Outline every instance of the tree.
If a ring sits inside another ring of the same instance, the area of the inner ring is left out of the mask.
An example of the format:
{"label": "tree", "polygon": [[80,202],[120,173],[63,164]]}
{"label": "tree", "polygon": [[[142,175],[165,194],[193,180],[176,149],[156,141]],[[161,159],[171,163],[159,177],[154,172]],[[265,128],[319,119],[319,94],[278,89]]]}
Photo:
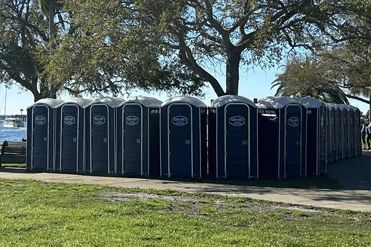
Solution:
{"label": "tree", "polygon": [[[296,48],[314,49],[323,42],[328,42],[337,38],[337,31],[340,25],[339,16],[344,16],[343,1],[294,1],[280,0],[268,1],[264,0],[244,1],[240,0],[230,1],[214,0],[133,0],[109,1],[91,0],[89,1],[71,1],[64,6],[72,15],[71,24],[77,31],[63,40],[49,67],[49,72],[56,78],[69,79],[74,82],[72,91],[81,92],[81,88],[97,88],[116,87],[123,84],[127,87],[137,86],[147,89],[165,89],[181,87],[183,91],[191,93],[206,84],[211,85],[217,95],[238,94],[240,65],[263,64],[267,66],[274,64],[287,52]],[[222,82],[217,80],[210,67],[220,63],[225,65],[225,88]],[[139,68],[144,66],[144,70]]]}
{"label": "tree", "polygon": [[272,88],[277,87],[276,96],[297,96],[301,97],[306,96],[310,96],[329,103],[349,104],[346,95],[339,86],[337,82],[337,74],[333,72],[331,63],[327,63],[317,58],[311,57],[300,58],[295,57],[286,64],[282,73],[278,75],[276,80],[272,82]]}
{"label": "tree", "polygon": [[283,73],[279,75],[273,85],[278,87],[277,94],[293,94],[316,95],[315,91],[320,91],[327,94],[329,90],[335,90],[349,98],[358,100],[365,103],[369,104],[371,110],[371,75],[369,72],[371,69],[371,61],[370,57],[371,47],[371,1],[346,1],[346,10],[349,14],[340,27],[338,38],[333,39],[334,43],[326,49],[318,50],[317,53],[304,59],[294,59],[287,64]]}
{"label": "tree", "polygon": [[[371,75],[369,71],[371,70],[371,1],[348,1],[347,10],[352,13],[349,20],[344,24],[341,30],[341,36],[344,37],[344,41],[331,49],[319,54],[323,60],[328,60],[327,63],[331,63],[334,71],[338,74],[338,83],[341,88],[347,92],[347,97],[369,104],[369,113],[371,112]],[[371,119],[371,115],[369,114],[369,119]]]}
{"label": "tree", "polygon": [[[35,101],[47,97],[51,97],[55,98],[58,92],[63,89],[63,84],[49,81],[46,73],[45,68],[50,52],[50,48],[49,44],[51,35],[48,32],[48,22],[44,17],[37,2],[30,0],[0,0],[0,82],[8,84],[15,84],[32,93]],[[55,24],[55,29],[62,28],[61,23]],[[49,23],[55,21],[49,17]]]}

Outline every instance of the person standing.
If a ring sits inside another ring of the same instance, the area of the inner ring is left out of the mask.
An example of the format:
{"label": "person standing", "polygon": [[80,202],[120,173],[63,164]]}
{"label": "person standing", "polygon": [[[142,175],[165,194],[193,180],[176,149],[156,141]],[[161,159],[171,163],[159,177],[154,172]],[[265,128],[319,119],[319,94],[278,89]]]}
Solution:
{"label": "person standing", "polygon": [[361,121],[361,140],[363,145],[363,149],[366,149],[366,139],[367,135],[366,130],[367,132],[367,126],[363,119]]}
{"label": "person standing", "polygon": [[366,142],[368,146],[368,150],[371,150],[371,120],[366,128]]}

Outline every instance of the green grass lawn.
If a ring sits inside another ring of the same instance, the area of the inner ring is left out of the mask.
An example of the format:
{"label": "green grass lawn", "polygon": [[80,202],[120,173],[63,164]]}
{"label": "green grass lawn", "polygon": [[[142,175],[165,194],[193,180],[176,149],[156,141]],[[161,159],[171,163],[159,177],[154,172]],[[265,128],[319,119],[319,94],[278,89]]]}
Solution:
{"label": "green grass lawn", "polygon": [[90,185],[57,184],[26,181],[0,180],[0,246],[229,246],[233,245],[240,246],[369,246],[371,239],[371,214],[312,208],[264,202],[242,198],[231,198],[213,195],[180,193],[167,191],[132,190]]}
{"label": "green grass lawn", "polygon": [[15,168],[26,168],[26,164],[24,163],[5,163],[7,164],[2,164],[2,167]]}

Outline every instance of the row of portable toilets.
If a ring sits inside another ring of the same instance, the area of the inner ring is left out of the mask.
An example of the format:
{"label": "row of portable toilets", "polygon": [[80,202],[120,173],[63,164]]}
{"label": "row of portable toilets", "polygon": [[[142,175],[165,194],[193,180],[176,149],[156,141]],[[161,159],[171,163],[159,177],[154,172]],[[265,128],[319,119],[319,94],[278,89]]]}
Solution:
{"label": "row of portable toilets", "polygon": [[361,155],[360,132],[360,111],[355,107],[343,105],[325,104],[313,98],[269,97],[255,103],[244,97],[227,95],[214,100],[208,108],[200,99],[188,96],[174,97],[163,103],[151,97],[137,97],[127,100],[116,98],[105,98],[95,101],[81,99],[65,102],[53,99],[43,99],[28,108],[27,135],[27,168],[31,171],[55,171],[69,173],[94,174],[107,174],[140,177],[154,176],[181,178],[255,178],[278,179],[318,176],[326,173],[327,163]]}

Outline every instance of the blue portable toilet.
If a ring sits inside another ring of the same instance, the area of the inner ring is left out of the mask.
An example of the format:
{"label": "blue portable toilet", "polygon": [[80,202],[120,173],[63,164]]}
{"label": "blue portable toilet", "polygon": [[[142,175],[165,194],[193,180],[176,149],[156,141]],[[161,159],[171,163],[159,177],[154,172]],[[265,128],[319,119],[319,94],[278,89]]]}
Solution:
{"label": "blue portable toilet", "polygon": [[259,178],[258,155],[258,128],[257,124],[258,118],[256,105],[250,100],[242,96],[226,95],[218,98],[213,101],[209,110],[209,162],[209,171],[216,172],[212,176],[218,178]]}
{"label": "blue portable toilet", "polygon": [[348,139],[347,141],[348,135],[348,118],[347,112],[348,114],[347,106],[343,104],[340,104],[341,112],[341,153],[341,159],[345,159],[348,158]]}
{"label": "blue portable toilet", "polygon": [[160,134],[161,138],[160,163],[161,167],[160,176],[166,177],[183,178],[200,178],[207,175],[207,152],[206,148],[207,120],[207,106],[200,100],[190,96],[178,96],[170,99],[162,104],[160,112]]}
{"label": "blue portable toilet", "polygon": [[60,100],[47,98],[48,99],[42,99],[30,106],[27,110],[27,169],[30,171],[51,171],[55,169],[56,148],[55,150],[56,142],[56,109],[63,101]]}
{"label": "blue portable toilet", "polygon": [[259,101],[257,106],[263,107],[267,110],[275,111],[275,115],[278,117],[278,157],[272,157],[272,160],[278,160],[278,178],[284,179],[291,178],[306,177],[306,128],[307,122],[306,109],[300,102],[299,98],[289,97],[269,97]]}
{"label": "blue portable toilet", "polygon": [[117,173],[116,159],[117,155],[116,150],[117,131],[116,126],[116,109],[123,101],[123,99],[111,97],[105,97],[92,103],[85,108],[86,114],[86,150],[87,154],[86,167],[86,172],[92,174],[113,174]]}
{"label": "blue portable toilet", "polygon": [[86,156],[85,149],[86,151],[85,142],[86,131],[85,124],[85,108],[92,103],[92,100],[78,98],[70,101],[66,101],[57,108],[57,143],[56,141],[57,149],[56,170],[61,172],[76,173],[85,173],[85,164]]}
{"label": "blue portable toilet", "polygon": [[335,140],[336,152],[335,161],[343,159],[342,158],[342,150],[343,136],[344,128],[342,118],[342,107],[340,104],[336,104],[335,107],[335,125],[334,132]]}
{"label": "blue portable toilet", "polygon": [[307,122],[306,145],[307,149],[306,153],[307,159],[306,164],[307,162],[306,170],[307,176],[317,176],[326,174],[327,170],[327,130],[326,107],[324,103],[314,98],[310,97],[301,97],[303,98],[298,98],[301,104],[305,106],[307,114]]}
{"label": "blue portable toilet", "polygon": [[353,106],[350,106],[351,110],[351,114],[350,114],[353,120],[353,125],[351,133],[351,138],[353,139],[353,143],[351,153],[351,157],[356,157],[360,155],[361,153],[361,140],[360,136],[361,128],[360,130],[361,124],[360,122],[361,116],[360,112],[358,108]]}
{"label": "blue portable toilet", "polygon": [[258,148],[259,174],[259,178],[266,179],[279,179],[279,151],[280,147],[279,138],[279,132],[280,122],[278,116],[278,111],[269,109],[265,105],[258,102],[256,105],[258,108]]}
{"label": "blue portable toilet", "polygon": [[159,113],[162,102],[152,97],[138,96],[121,103],[117,110],[117,155],[118,173],[127,176],[159,176],[160,168],[160,156],[159,121]]}
{"label": "blue portable toilet", "polygon": [[349,105],[348,107],[347,105],[348,115],[348,154],[348,158],[352,158],[355,157],[355,151],[356,153],[355,147],[356,143],[355,142],[355,133],[356,129],[355,122],[355,113],[356,111],[354,106]]}
{"label": "blue portable toilet", "polygon": [[337,135],[339,131],[335,131],[336,121],[335,122],[336,109],[336,105],[329,103],[324,104],[326,105],[328,116],[328,121],[327,119],[328,124],[327,139],[327,144],[328,162],[330,163],[335,161],[336,159],[336,153],[337,147],[335,135]]}

